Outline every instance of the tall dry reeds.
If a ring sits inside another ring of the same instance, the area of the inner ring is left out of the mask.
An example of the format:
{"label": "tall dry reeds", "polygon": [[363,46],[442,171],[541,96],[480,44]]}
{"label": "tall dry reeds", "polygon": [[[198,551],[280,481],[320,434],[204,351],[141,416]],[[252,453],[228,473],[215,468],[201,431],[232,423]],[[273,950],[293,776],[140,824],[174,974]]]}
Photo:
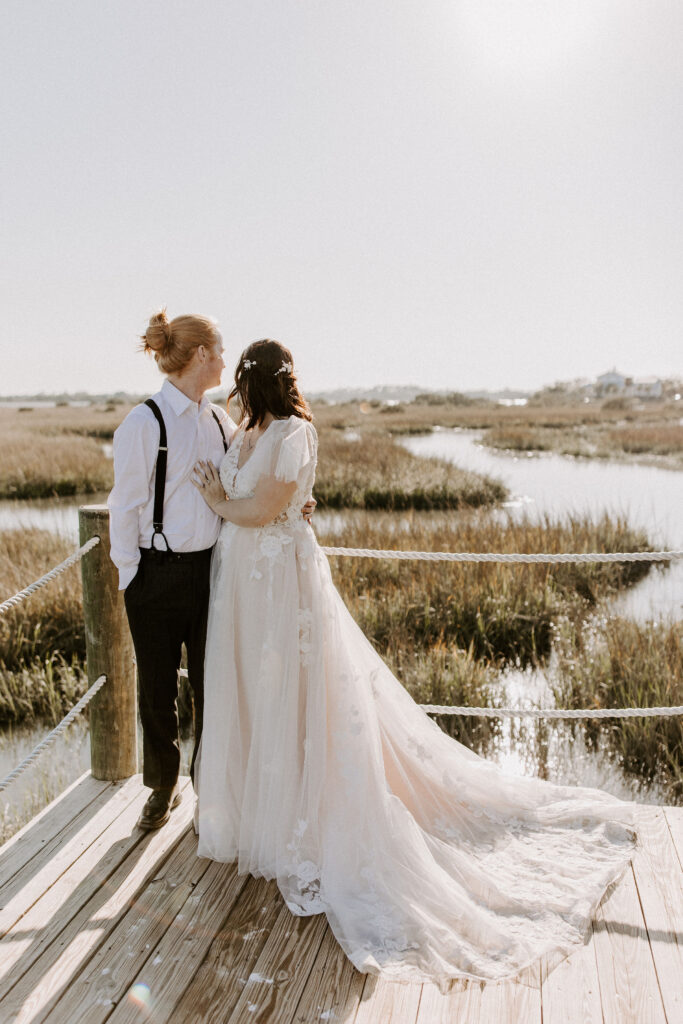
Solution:
{"label": "tall dry reeds", "polygon": [[[556,693],[558,701],[567,706],[618,707],[683,706],[683,622],[635,622],[616,617],[601,617],[590,621],[582,631],[563,621],[558,624],[555,648],[558,666]],[[624,770],[637,778],[660,783],[669,790],[674,801],[680,802],[683,797],[683,721],[680,716],[647,718],[588,720],[583,732],[586,742],[593,746],[601,737],[607,739],[609,748]]]}
{"label": "tall dry reeds", "polygon": [[112,463],[102,448],[102,439],[108,440],[127,410],[115,405],[112,411],[106,411],[107,407],[28,409],[24,412],[16,409],[0,409],[0,498],[26,499],[96,493],[109,489],[113,481]]}
{"label": "tall dry reeds", "polygon": [[101,447],[94,439],[80,436],[68,437],[51,436],[47,437],[16,437],[0,446],[0,498],[26,499],[98,493],[110,489],[113,483],[113,471],[111,459],[106,457]]}
{"label": "tall dry reeds", "polygon": [[[69,662],[74,656],[84,657],[85,647],[80,570],[76,564],[0,618],[0,663],[11,672],[37,659],[41,661],[56,651]],[[60,562],[73,552],[74,546],[62,537],[36,527],[0,532],[0,600],[4,600]]]}
{"label": "tall dry reeds", "polygon": [[423,510],[451,509],[492,505],[504,499],[507,490],[500,482],[480,474],[465,471],[441,459],[416,457],[389,437],[366,432],[359,440],[349,440],[332,430],[321,431],[318,469],[315,487],[315,496],[321,508],[352,508],[400,511],[408,509]]}
{"label": "tall dry reeds", "polygon": [[[408,645],[427,650],[439,645],[473,650],[475,657],[526,665],[546,658],[550,648],[553,624],[563,613],[581,621],[597,601],[636,581],[648,572],[648,563],[617,563],[564,565],[406,562],[332,557],[333,573],[341,592],[362,628],[382,652],[391,656]],[[547,520],[541,523],[502,521],[487,516],[454,518],[410,514],[400,518],[400,529],[394,516],[351,515],[341,533],[329,539],[336,546],[437,551],[566,552],[648,550],[646,536],[607,516],[595,524],[583,519]]]}

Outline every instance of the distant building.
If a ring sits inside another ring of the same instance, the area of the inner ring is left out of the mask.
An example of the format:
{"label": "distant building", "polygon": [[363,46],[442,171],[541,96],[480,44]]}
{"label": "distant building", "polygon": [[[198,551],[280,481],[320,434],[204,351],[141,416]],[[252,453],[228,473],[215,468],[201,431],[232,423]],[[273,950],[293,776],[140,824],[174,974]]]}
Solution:
{"label": "distant building", "polygon": [[612,393],[623,394],[626,388],[628,378],[619,372],[615,368],[597,377],[597,392],[602,395]]}
{"label": "distant building", "polygon": [[638,398],[645,399],[657,399],[662,397],[663,393],[663,385],[661,380],[655,376],[634,378],[631,386],[629,389],[629,393]]}
{"label": "distant building", "polygon": [[596,381],[595,392],[600,397],[614,395],[644,399],[660,399],[663,395],[663,384],[660,378],[653,376],[634,378],[628,377],[613,368],[613,369],[599,376]]}

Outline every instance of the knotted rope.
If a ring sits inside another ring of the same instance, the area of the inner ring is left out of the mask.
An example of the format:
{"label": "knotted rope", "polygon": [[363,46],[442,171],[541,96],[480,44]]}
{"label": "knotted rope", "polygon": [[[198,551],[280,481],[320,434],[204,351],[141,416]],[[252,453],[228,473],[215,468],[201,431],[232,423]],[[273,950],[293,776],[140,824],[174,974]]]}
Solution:
{"label": "knotted rope", "polygon": [[79,548],[76,552],[18,593],[9,598],[0,604],[0,614],[4,613],[17,605],[29,596],[75,564],[89,551],[100,542],[100,538],[96,535]]}

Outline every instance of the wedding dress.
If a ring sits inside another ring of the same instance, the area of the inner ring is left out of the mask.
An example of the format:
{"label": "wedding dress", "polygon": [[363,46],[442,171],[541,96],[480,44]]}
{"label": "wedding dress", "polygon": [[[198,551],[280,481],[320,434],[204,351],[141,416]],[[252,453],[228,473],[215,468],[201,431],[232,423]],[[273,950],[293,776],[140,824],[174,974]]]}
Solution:
{"label": "wedding dress", "polygon": [[213,556],[205,674],[204,728],[198,767],[198,855],[225,862],[238,861],[239,872],[275,879],[290,910],[297,915],[325,914],[346,955],[358,969],[402,980],[499,979],[512,976],[544,954],[565,954],[581,942],[604,891],[627,865],[634,847],[630,805],[597,790],[562,786],[506,773],[444,734],[410,698],[354,622],[333,584],[327,562],[300,511],[314,484],[318,436],[310,423],[294,417],[274,421],[259,438],[248,462],[236,468],[245,431],[240,428],[219,470],[228,498],[250,497],[261,474],[298,484],[292,500],[276,521],[260,529],[224,523]]}

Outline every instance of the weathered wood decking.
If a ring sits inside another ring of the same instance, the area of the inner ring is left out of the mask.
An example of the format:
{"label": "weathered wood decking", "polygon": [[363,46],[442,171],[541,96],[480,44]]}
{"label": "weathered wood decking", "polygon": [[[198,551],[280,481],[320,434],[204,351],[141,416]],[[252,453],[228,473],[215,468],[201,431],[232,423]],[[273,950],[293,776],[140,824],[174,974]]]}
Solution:
{"label": "weathered wood decking", "polygon": [[192,796],[185,779],[185,799],[166,828],[145,835],[134,827],[145,796],[139,775],[121,784],[99,783],[87,774],[0,849],[0,1023],[49,1021],[64,1024],[138,1021],[209,1024],[341,1022],[345,1024],[519,1024],[650,1024],[683,1022],[683,808],[643,807],[639,814],[641,841],[630,872],[600,907],[590,942],[547,976],[541,968],[523,982],[481,985],[455,982],[445,996],[434,986],[389,984],[357,973],[344,958],[323,917],[297,919],[287,911],[273,883],[237,876],[234,867],[196,858],[196,839],[191,824]]}

